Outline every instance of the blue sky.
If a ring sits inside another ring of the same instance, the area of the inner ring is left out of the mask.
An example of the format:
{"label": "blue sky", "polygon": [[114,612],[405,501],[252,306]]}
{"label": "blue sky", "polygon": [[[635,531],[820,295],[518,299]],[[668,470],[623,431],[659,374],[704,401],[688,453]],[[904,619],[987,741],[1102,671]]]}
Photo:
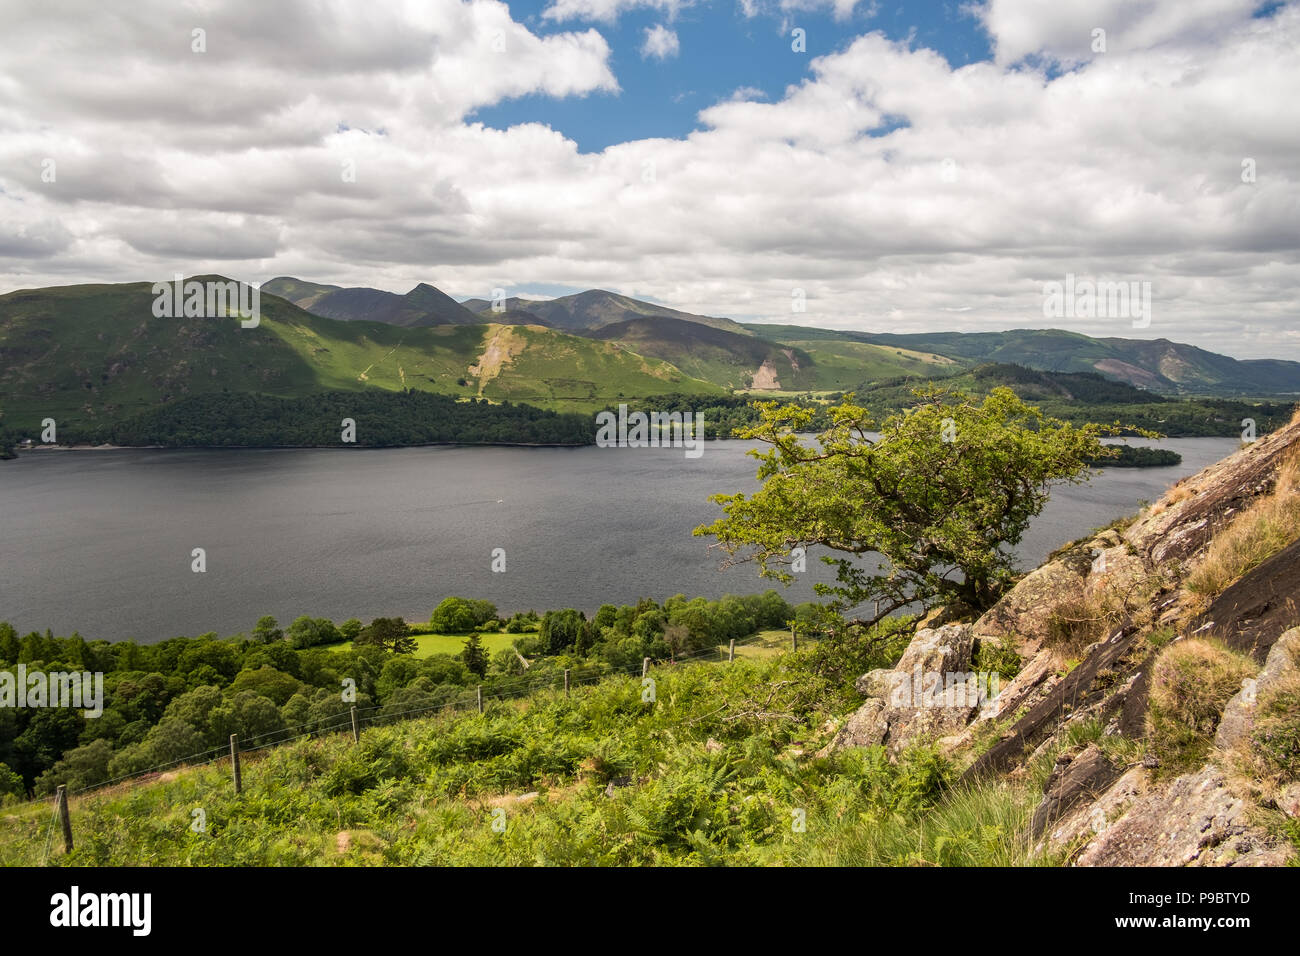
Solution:
{"label": "blue sky", "polygon": [[[815,11],[758,13],[748,18],[735,0],[714,0],[683,8],[671,19],[662,11],[634,7],[614,21],[548,20],[541,15],[550,0],[509,0],[511,15],[539,36],[593,27],[600,32],[612,48],[611,66],[622,90],[616,94],[591,93],[583,97],[526,96],[474,111],[466,120],[501,129],[523,122],[543,122],[576,142],[582,152],[594,152],[616,143],[656,137],[682,138],[698,127],[697,111],[732,96],[740,88],[760,89],[768,101],[780,100],[788,86],[796,85],[809,76],[809,64],[815,57],[843,50],[855,37],[874,31],[940,52],[953,68],[992,57],[989,39],[976,18],[962,11],[958,2],[879,3],[873,15],[869,4],[858,3],[851,15],[838,20],[828,6]],[[662,60],[641,55],[646,30],[660,24],[677,33],[679,54]],[[791,29],[805,29],[807,53],[792,53]]]}

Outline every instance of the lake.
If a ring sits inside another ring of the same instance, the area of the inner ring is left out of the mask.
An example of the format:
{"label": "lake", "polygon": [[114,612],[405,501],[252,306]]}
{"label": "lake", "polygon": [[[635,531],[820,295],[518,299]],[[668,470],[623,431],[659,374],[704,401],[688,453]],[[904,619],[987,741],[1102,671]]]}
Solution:
{"label": "lake", "polygon": [[[60,637],[76,630],[88,639],[157,641],[171,636],[249,631],[260,615],[273,614],[284,625],[302,613],[337,620],[395,615],[424,621],[443,596],[487,598],[505,612],[634,602],[639,598],[758,592],[781,584],[760,579],[750,564],[719,571],[720,555],[690,531],[720,514],[708,495],[756,488],[748,441],[707,442],[703,456],[688,460],[681,449],[446,447],[396,449],[206,450],[37,450],[0,465],[0,616],[22,631],[50,628]],[[1060,545],[1158,498],[1169,485],[1236,450],[1233,437],[1159,441],[1184,455],[1180,467],[1108,470],[1082,486],[1060,486],[1016,553],[1026,569]],[[812,552],[807,573],[783,593],[792,603],[813,598],[812,581],[833,579]],[[190,570],[195,547],[206,550],[206,572]],[[506,571],[493,573],[491,553],[504,548]]]}

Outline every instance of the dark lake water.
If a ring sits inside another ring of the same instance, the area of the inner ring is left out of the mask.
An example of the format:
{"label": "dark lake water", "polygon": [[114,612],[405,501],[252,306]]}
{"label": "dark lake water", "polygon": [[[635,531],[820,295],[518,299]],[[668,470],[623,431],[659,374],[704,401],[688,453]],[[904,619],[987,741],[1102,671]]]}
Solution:
{"label": "dark lake water", "polygon": [[[260,615],[273,614],[284,624],[303,613],[340,620],[395,615],[421,621],[448,594],[489,599],[503,612],[572,606],[591,612],[602,603],[757,592],[780,584],[760,579],[751,565],[719,571],[720,555],[690,531],[720,514],[709,494],[754,489],[755,462],[745,455],[749,442],[707,442],[703,456],[688,460],[680,449],[616,448],[419,448],[386,450],[34,451],[0,464],[0,616],[23,632],[49,627],[55,634],[152,642],[173,636],[248,631]],[[1235,438],[1161,441],[1184,456],[1181,467],[1109,470],[1082,486],[1060,486],[1017,552],[1025,568],[1035,566],[1053,549],[1158,497],[1171,483],[1236,450]],[[793,602],[813,598],[811,583],[832,575],[812,554],[807,573],[784,593]],[[206,573],[191,571],[192,549],[206,549]],[[506,549],[506,573],[491,571],[494,548]]]}

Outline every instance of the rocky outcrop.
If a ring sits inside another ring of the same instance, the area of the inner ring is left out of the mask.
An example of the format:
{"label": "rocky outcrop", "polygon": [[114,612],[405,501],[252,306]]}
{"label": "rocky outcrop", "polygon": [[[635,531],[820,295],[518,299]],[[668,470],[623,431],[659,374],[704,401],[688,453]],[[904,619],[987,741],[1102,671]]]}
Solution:
{"label": "rocky outcrop", "polygon": [[873,670],[859,678],[854,687],[869,699],[854,713],[836,735],[826,751],[852,747],[886,745],[893,753],[919,740],[942,737],[964,728],[983,703],[979,682],[971,678],[973,638],[970,624],[950,624],[919,630],[894,668]]}
{"label": "rocky outcrop", "polygon": [[1232,649],[1244,652],[1263,662],[1277,639],[1296,622],[1300,613],[1295,600],[1300,591],[1300,541],[1296,541],[1219,594],[1207,609],[1190,623],[1188,630],[1219,639]]}
{"label": "rocky outcrop", "polygon": [[[1249,747],[1258,695],[1281,681],[1294,681],[1300,660],[1300,540],[1272,556],[1203,608],[1181,585],[1217,535],[1242,511],[1275,489],[1279,467],[1300,449],[1299,420],[1179,483],[1126,527],[1106,529],[1061,549],[970,624],[922,627],[896,667],[864,674],[855,686],[867,698],[826,749],[884,744],[893,752],[920,740],[939,739],[954,757],[971,754],[963,782],[973,783],[990,775],[1020,774],[1038,758],[1061,751],[1029,827],[1039,852],[1059,854],[1079,865],[1280,865],[1294,850],[1259,821],[1260,809],[1300,817],[1300,782],[1280,781],[1265,791],[1245,789],[1228,752]],[[1153,757],[1138,759],[1146,733],[1150,672],[1161,647],[1191,635],[1220,637],[1229,647],[1254,656],[1264,669],[1229,702],[1218,725],[1212,762],[1192,773],[1165,780]],[[1020,672],[983,706],[964,700],[937,707],[917,707],[894,693],[905,685],[915,688],[917,673],[970,671],[972,657],[984,641],[1013,641],[1023,660]],[[1071,726],[1104,727],[1101,744],[1069,748],[1063,742]],[[924,622],[935,626],[950,617],[939,611]],[[993,743],[976,756],[975,741],[986,743],[995,727]]]}
{"label": "rocky outcrop", "polygon": [[1112,763],[1098,746],[1091,745],[1078,755],[1064,755],[1058,759],[1045,789],[1045,798],[1036,810],[1031,821],[1031,832],[1034,837],[1040,837],[1048,825],[1084,802],[1092,802],[1120,776],[1121,770]]}
{"label": "rocky outcrop", "polygon": [[1283,866],[1291,850],[1281,841],[1254,825],[1249,818],[1250,805],[1230,788],[1222,771],[1208,766],[1196,773],[1179,777],[1168,786],[1149,793],[1132,802],[1118,820],[1105,826],[1079,853],[1074,863],[1080,866]]}

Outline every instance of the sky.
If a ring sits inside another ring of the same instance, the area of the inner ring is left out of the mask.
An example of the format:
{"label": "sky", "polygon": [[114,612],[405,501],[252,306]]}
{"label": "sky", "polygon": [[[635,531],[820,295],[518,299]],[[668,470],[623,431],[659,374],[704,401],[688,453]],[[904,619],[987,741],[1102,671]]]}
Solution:
{"label": "sky", "polygon": [[[0,291],[71,283],[141,281],[212,272],[255,283],[280,275],[403,292],[426,281],[457,297],[548,296],[599,287],[703,314],[835,328],[905,332],[1060,327],[1099,336],[1174,339],[1240,357],[1300,357],[1300,4],[1246,0],[1001,0],[901,3],[878,0],[494,0],[276,0],[0,3]],[[1044,289],[1067,280],[1150,284],[1145,322],[1122,315],[1047,315]]]}

